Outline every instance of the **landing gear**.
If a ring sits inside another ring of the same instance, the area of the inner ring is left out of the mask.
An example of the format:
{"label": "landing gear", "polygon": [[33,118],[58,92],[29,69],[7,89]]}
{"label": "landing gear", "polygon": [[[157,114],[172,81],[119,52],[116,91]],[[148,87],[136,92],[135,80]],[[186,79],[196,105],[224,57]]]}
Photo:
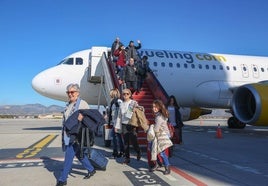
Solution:
{"label": "landing gear", "polygon": [[228,122],[228,127],[231,128],[241,129],[245,128],[246,124],[241,122],[236,118],[235,117],[231,117],[229,118],[227,124]]}

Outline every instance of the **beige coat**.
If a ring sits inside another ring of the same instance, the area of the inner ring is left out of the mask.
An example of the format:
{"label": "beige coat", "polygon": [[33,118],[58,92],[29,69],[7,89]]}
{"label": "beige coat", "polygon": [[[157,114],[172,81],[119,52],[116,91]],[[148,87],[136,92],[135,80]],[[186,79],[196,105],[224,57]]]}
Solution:
{"label": "beige coat", "polygon": [[154,138],[152,142],[151,153],[151,160],[153,161],[157,160],[157,154],[158,154],[168,148],[172,146],[173,144],[169,137],[166,136],[168,135],[163,133],[159,136]]}
{"label": "beige coat", "polygon": [[146,132],[149,128],[148,121],[146,117],[144,112],[144,108],[142,107],[140,108],[136,108],[135,111],[132,116],[130,120],[129,119],[129,124],[136,127],[141,127]]}
{"label": "beige coat", "polygon": [[152,142],[151,157],[152,157],[151,160],[156,160],[158,154],[168,148],[172,146],[173,144],[169,137],[170,136],[167,125],[167,119],[165,118],[160,114],[158,114],[155,119],[155,127],[154,125],[155,138]]}

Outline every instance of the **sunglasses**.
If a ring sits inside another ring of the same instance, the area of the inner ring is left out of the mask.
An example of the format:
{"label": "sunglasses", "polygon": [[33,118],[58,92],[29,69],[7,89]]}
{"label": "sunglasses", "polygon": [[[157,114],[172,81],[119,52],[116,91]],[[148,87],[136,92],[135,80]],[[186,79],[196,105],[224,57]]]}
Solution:
{"label": "sunglasses", "polygon": [[66,91],[66,94],[73,94],[78,91]]}

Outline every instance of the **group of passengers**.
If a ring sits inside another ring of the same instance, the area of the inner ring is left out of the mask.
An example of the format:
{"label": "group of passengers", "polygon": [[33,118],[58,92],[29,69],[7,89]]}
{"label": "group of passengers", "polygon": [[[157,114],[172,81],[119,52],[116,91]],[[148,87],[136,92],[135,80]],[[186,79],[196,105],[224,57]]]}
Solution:
{"label": "group of passengers", "polygon": [[147,56],[143,56],[142,58],[139,56],[138,51],[141,47],[141,43],[140,40],[137,40],[137,46],[135,46],[134,41],[130,41],[127,47],[126,48],[122,42],[121,42],[119,37],[118,36],[112,44],[111,51],[111,60],[115,65],[115,71],[119,80],[119,81],[122,85],[122,87],[130,89],[132,93],[136,93],[137,94],[141,91],[142,85],[146,76],[146,75],[149,70],[148,58]]}
{"label": "group of passengers", "polygon": [[[111,101],[108,113],[108,124],[113,126],[112,134],[113,138],[113,155],[115,158],[124,157],[124,164],[130,164],[130,144],[132,144],[137,154],[136,158],[140,161],[141,155],[141,150],[137,138],[137,128],[142,127],[147,134],[147,146],[149,150],[147,153],[148,162],[150,171],[156,170],[159,166],[164,165],[165,169],[163,174],[170,174],[169,151],[173,144],[170,131],[168,127],[168,122],[175,127],[175,136],[180,140],[178,143],[182,143],[181,129],[183,125],[178,104],[174,96],[170,96],[166,105],[160,100],[154,100],[152,104],[152,111],[154,115],[155,123],[150,125],[148,123],[144,113],[145,111],[143,107],[139,105],[137,101],[133,100],[132,95],[135,91],[137,94],[140,90],[149,68],[148,67],[147,56],[139,57],[137,50],[142,46],[138,39],[138,46],[135,46],[133,41],[130,41],[128,47],[124,48],[118,37],[112,47],[113,60],[116,62],[116,67],[119,78],[126,86],[122,91],[122,100],[119,89],[112,89],[110,92]],[[67,185],[67,179],[72,167],[73,160],[75,155],[87,171],[83,179],[88,179],[93,176],[96,172],[94,167],[89,160],[87,149],[81,149],[77,131],[73,132],[70,127],[79,123],[86,123],[90,119],[83,119],[86,117],[94,117],[92,112],[87,112],[89,108],[88,104],[80,98],[80,89],[78,84],[71,83],[66,88],[66,93],[69,100],[63,115],[62,141],[62,145],[65,155],[62,171],[57,181],[57,186]]]}
{"label": "group of passengers", "polygon": [[[182,143],[182,136],[181,132],[183,124],[179,109],[180,109],[174,95],[170,96],[166,106],[162,101],[157,99],[152,102],[152,109],[155,119],[155,123],[150,125],[149,124],[144,114],[144,108],[138,104],[137,100],[133,100],[131,90],[126,88],[122,90],[122,100],[121,98],[119,90],[115,88],[110,91],[111,100],[109,109],[108,124],[113,126],[112,130],[113,144],[113,158],[119,158],[124,157],[124,164],[130,164],[130,144],[132,144],[135,151],[137,160],[139,161],[141,157],[141,152],[137,138],[137,130],[140,126],[147,134],[147,150],[148,148],[147,154],[149,169],[151,171],[155,171],[160,166],[164,166],[164,174],[170,174],[170,164],[168,159],[173,151],[173,142],[180,144]],[[175,129],[174,139],[172,139],[168,125],[172,125]],[[176,142],[174,141],[175,138],[180,141]]]}

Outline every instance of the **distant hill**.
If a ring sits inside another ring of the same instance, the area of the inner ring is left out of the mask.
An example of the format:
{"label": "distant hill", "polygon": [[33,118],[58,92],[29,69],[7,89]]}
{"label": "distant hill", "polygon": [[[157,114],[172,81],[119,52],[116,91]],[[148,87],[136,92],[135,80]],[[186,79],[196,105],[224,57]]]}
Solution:
{"label": "distant hill", "polygon": [[[38,115],[43,114],[41,115],[51,114],[60,113],[64,111],[64,107],[56,105],[52,105],[47,107],[43,105],[39,104],[26,104],[24,105],[0,105],[0,115]],[[203,117],[230,117],[231,115],[230,113],[226,113],[224,109],[213,109],[211,114],[202,116]],[[91,105],[90,104],[90,108],[95,109],[97,109],[97,106]]]}
{"label": "distant hill", "polygon": [[64,107],[53,105],[47,107],[43,105],[39,104],[27,104],[23,105],[1,105],[0,108],[0,115],[31,115],[48,114],[59,113],[63,111],[64,111]]}

